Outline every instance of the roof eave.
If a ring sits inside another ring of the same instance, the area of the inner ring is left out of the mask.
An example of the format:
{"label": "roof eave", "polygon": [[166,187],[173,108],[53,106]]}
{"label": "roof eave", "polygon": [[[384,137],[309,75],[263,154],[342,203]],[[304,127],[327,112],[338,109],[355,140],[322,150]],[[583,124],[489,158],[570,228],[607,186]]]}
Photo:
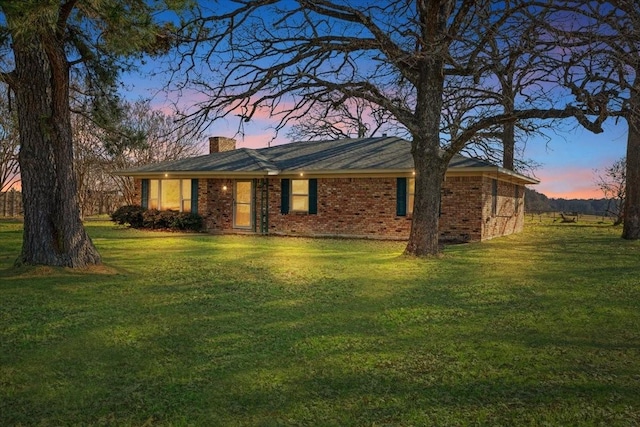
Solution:
{"label": "roof eave", "polygon": [[287,178],[303,176],[378,176],[396,176],[398,175],[413,174],[413,168],[391,169],[346,169],[324,170],[317,170],[300,168],[302,169],[286,170],[280,171],[277,175],[284,178]]}
{"label": "roof eave", "polygon": [[[396,168],[394,169],[352,169],[318,170],[311,169],[248,171],[128,171],[117,171],[113,174],[120,176],[129,176],[137,178],[251,178],[281,177],[286,178],[291,178],[303,176],[312,176],[335,177],[344,176],[379,177],[414,175],[414,168]],[[493,173],[503,177],[507,176],[524,184],[539,184],[539,180],[499,167],[485,166],[487,167],[451,167],[447,169],[447,174],[463,174],[467,175],[487,173]]]}
{"label": "roof eave", "polygon": [[211,178],[238,177],[244,177],[261,178],[274,175],[278,175],[279,171],[176,171],[168,170],[166,171],[118,171],[114,172],[114,175],[121,176],[130,176],[136,178],[198,178],[202,177]]}
{"label": "roof eave", "polygon": [[446,173],[456,173],[456,172],[469,174],[474,173],[495,173],[499,175],[506,176],[517,180],[524,184],[538,184],[541,182],[534,178],[526,176],[510,170],[501,167],[495,166],[487,166],[483,167],[453,167],[448,169]]}

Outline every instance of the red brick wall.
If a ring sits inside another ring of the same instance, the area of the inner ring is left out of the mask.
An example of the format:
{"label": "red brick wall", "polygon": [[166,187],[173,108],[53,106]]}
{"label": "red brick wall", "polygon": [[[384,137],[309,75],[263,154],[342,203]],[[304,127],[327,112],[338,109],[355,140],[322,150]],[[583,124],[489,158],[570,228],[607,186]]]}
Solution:
{"label": "red brick wall", "polygon": [[396,216],[396,178],[319,178],[317,195],[318,205],[318,214],[297,213],[281,214],[281,188],[280,179],[270,179],[269,208],[270,215],[269,224],[269,232],[275,234],[302,235],[337,235],[394,239],[408,239],[411,223],[410,218]]}
{"label": "red brick wall", "polygon": [[[269,234],[350,236],[404,240],[408,238],[411,225],[411,215],[396,217],[396,178],[318,178],[318,214],[292,212],[287,214],[281,214],[281,179],[272,177],[268,182],[268,230]],[[498,199],[496,216],[492,214],[492,178],[487,176],[448,176],[443,186],[440,225],[440,236],[443,241],[477,241],[522,231],[524,219],[523,199],[525,190],[520,186],[517,213],[515,209],[515,193],[514,184],[504,181],[498,181]],[[205,218],[205,227],[212,232],[233,232],[233,200],[233,179],[209,179],[199,178],[198,212]],[[256,212],[260,213],[260,189],[256,188]],[[141,195],[141,180],[135,179],[137,198]],[[258,223],[255,229],[260,230]]]}
{"label": "red brick wall", "polygon": [[459,176],[455,177],[446,177],[442,192],[442,203],[440,221],[440,237],[442,241],[458,242],[477,241],[482,240],[483,202],[482,189],[483,185],[482,176]]}
{"label": "red brick wall", "polygon": [[[233,230],[233,180],[229,179],[200,179],[199,184],[199,214],[204,217],[205,228],[210,231]],[[204,203],[205,207],[201,211],[201,201]]]}
{"label": "red brick wall", "polygon": [[136,200],[138,205],[142,206],[142,179],[136,178],[134,178],[134,200]]}

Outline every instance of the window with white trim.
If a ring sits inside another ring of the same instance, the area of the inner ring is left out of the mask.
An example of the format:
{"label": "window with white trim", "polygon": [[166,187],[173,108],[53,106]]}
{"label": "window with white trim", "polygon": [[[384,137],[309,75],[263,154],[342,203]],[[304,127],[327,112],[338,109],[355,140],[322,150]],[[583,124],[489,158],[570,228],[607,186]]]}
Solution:
{"label": "window with white trim", "polygon": [[167,179],[159,180],[149,179],[149,196],[148,205],[150,209],[167,210],[171,210],[183,212],[191,212],[192,179]]}
{"label": "window with white trim", "polygon": [[305,180],[291,179],[291,187],[290,210],[294,212],[309,212],[309,180]]}

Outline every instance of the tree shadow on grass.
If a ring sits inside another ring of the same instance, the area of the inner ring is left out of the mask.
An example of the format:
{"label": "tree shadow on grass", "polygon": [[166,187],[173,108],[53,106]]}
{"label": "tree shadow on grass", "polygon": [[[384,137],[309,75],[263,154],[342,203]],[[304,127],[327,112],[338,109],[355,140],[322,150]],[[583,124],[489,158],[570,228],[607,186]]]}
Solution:
{"label": "tree shadow on grass", "polygon": [[[100,286],[86,286],[67,275],[29,290],[26,277],[16,281],[12,292],[25,285],[24,295],[11,294],[12,302],[5,305],[1,363],[3,388],[0,409],[4,424],[308,425],[400,425],[537,424],[624,423],[640,416],[634,380],[640,374],[637,338],[620,330],[639,319],[619,303],[632,285],[619,284],[621,297],[602,303],[597,314],[588,310],[601,294],[593,291],[598,278],[610,273],[605,263],[578,264],[581,253],[573,254],[568,279],[585,278],[565,286],[552,279],[560,264],[533,256],[507,260],[485,253],[480,245],[454,249],[462,253],[437,260],[406,260],[396,254],[368,254],[364,244],[337,243],[330,256],[323,245],[297,246],[271,241],[269,247],[222,251],[221,239],[215,247],[198,241],[195,248],[179,248],[177,242],[148,255],[148,265],[134,276],[99,277]],[[188,251],[186,257],[172,260],[173,251]],[[626,275],[638,268],[624,263]],[[139,261],[117,265],[131,269]],[[507,267],[513,275],[499,274]],[[600,269],[597,277],[588,274]]]}

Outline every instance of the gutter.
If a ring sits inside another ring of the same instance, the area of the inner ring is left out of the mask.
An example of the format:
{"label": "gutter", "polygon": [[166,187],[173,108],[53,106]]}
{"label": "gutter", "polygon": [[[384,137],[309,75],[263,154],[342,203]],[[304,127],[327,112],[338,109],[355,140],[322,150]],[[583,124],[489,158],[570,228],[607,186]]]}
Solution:
{"label": "gutter", "polygon": [[[308,170],[301,169],[297,170],[287,170],[267,169],[259,171],[166,171],[140,172],[116,171],[113,175],[155,179],[170,178],[178,179],[199,178],[260,178],[279,177],[283,178],[312,177],[360,177],[364,178],[410,176],[414,175],[414,169],[374,169]],[[454,175],[458,174],[473,175],[488,173],[510,177],[526,184],[539,184],[539,180],[496,166],[486,166],[484,167],[456,167],[447,169],[447,174]]]}
{"label": "gutter", "polygon": [[527,184],[539,184],[540,182],[538,179],[532,178],[504,168],[496,166],[488,166],[484,167],[469,167],[451,168],[447,169],[447,173],[451,172],[454,173],[459,172],[463,173],[468,174],[475,172],[479,172],[494,173],[498,175],[506,175],[512,178],[515,178]]}

